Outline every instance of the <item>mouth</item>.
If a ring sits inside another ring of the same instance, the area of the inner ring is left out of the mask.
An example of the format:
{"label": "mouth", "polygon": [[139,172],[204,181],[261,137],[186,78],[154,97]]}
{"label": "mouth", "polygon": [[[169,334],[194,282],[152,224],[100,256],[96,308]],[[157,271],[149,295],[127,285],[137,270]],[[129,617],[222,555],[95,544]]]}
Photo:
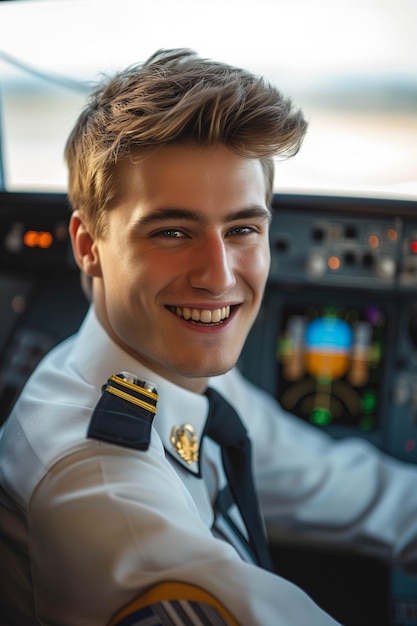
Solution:
{"label": "mouth", "polygon": [[226,306],[215,309],[201,309],[185,307],[171,306],[166,306],[170,311],[179,317],[191,323],[199,325],[218,325],[224,323],[230,316],[236,306],[231,305]]}

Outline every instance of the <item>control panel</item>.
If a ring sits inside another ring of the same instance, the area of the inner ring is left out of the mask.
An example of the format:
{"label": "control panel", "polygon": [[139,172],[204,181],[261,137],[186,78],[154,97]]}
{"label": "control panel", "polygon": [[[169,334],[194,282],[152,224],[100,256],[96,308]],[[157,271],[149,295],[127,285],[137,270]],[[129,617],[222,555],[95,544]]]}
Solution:
{"label": "control panel", "polygon": [[275,212],[271,232],[272,261],[271,280],[288,283],[341,288],[395,290],[415,289],[417,285],[417,202],[376,200],[340,199],[323,197],[318,205],[316,198],[312,206],[302,205],[302,199],[295,197],[286,200],[275,197]]}
{"label": "control panel", "polygon": [[277,397],[283,408],[339,437],[354,434],[368,439],[397,458],[417,463],[417,201],[291,196],[274,197],[274,213],[271,228],[271,268],[262,309],[242,356],[240,367],[248,377]]}
{"label": "control panel", "polygon": [[0,419],[0,425],[4,421],[27,379],[40,360],[52,347],[77,330],[88,306],[87,301],[81,289],[79,273],[72,256],[68,230],[69,210],[64,194],[33,194],[0,192]]}

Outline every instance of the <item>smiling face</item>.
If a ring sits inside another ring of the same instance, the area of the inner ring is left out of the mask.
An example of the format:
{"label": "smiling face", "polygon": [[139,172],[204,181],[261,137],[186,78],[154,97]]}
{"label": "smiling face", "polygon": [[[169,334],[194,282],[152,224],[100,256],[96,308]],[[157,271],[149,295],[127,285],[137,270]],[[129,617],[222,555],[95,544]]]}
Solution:
{"label": "smiling face", "polygon": [[242,158],[223,146],[215,149],[202,149],[181,145],[165,146],[139,162],[124,161],[117,166],[118,195],[107,215],[106,232],[97,238],[78,212],[72,216],[71,231],[75,255],[82,270],[94,278],[94,302],[99,319],[114,341],[146,366],[174,383],[195,391],[205,390],[207,377],[224,373],[235,365],[260,306],[270,262],[268,231],[270,215],[265,203],[265,180],[260,160]]}

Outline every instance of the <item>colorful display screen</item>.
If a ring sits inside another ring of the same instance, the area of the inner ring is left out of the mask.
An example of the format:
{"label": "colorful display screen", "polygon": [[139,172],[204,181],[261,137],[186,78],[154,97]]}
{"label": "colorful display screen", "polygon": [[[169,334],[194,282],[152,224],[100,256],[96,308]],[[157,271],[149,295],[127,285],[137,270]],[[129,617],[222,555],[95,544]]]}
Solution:
{"label": "colorful display screen", "polygon": [[364,431],[373,431],[378,425],[379,386],[381,382],[386,326],[386,316],[380,308],[372,306],[361,308],[325,305],[295,305],[284,307],[277,349],[278,371],[277,396],[283,408],[318,426],[338,425],[351,426]]}

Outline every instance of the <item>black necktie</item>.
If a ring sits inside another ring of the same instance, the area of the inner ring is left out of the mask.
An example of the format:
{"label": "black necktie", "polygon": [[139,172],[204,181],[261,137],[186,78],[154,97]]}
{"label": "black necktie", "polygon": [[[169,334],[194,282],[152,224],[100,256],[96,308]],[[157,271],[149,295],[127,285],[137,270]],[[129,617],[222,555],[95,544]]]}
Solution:
{"label": "black necktie", "polygon": [[206,430],[206,434],[221,446],[223,463],[230,489],[246,526],[249,538],[249,543],[260,565],[266,569],[273,571],[273,567],[260,513],[254,485],[251,467],[251,445],[245,429],[238,415],[231,405],[217,392],[209,387],[206,392],[210,407]]}

